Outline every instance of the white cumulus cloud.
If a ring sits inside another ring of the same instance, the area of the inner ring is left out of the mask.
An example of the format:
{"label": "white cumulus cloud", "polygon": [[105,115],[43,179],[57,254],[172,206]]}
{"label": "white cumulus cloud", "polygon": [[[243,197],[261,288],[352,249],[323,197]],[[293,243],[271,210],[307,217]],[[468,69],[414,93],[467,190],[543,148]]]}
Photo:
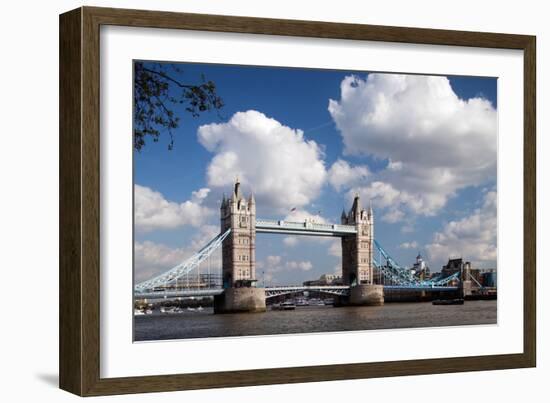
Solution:
{"label": "white cumulus cloud", "polygon": [[315,214],[311,213],[306,210],[302,209],[297,209],[287,214],[283,221],[296,222],[303,222],[308,221],[318,223],[325,223],[328,221],[319,214]]}
{"label": "white cumulus cloud", "polygon": [[192,255],[192,251],[187,248],[172,248],[168,246],[150,241],[135,242],[134,247],[134,263],[136,282],[139,282],[147,280],[170,269],[183,261]]}
{"label": "white cumulus cloud", "polygon": [[479,267],[495,267],[497,255],[497,195],[495,191],[490,191],[485,194],[482,206],[474,211],[472,214],[456,221],[452,221],[445,225],[443,229],[435,234],[431,243],[426,246],[430,260],[434,261],[440,264],[444,264],[449,257],[454,257],[459,256]]}
{"label": "white cumulus cloud", "polygon": [[328,249],[328,254],[331,256],[342,258],[342,252],[341,239],[337,238],[333,240],[332,241],[329,248]]}
{"label": "white cumulus cloud", "polygon": [[290,261],[286,262],[286,267],[291,270],[295,270],[296,269],[304,271],[308,271],[312,269],[313,268],[313,264],[309,261]]}
{"label": "white cumulus cloud", "polygon": [[[456,95],[446,77],[388,74],[369,74],[366,80],[356,76],[348,76],[341,82],[341,95],[339,100],[330,100],[328,109],[342,136],[345,154],[353,156],[369,156],[382,161],[387,161],[387,166],[373,175],[371,184],[353,186],[352,193],[358,192],[371,197],[382,207],[392,206],[400,210],[404,208],[415,214],[430,215],[436,214],[457,191],[469,186],[476,186],[496,180],[497,113],[495,109],[488,100],[478,97],[463,100]],[[399,213],[394,213],[388,220],[397,219]]]}
{"label": "white cumulus cloud", "polygon": [[292,260],[284,260],[280,255],[269,255],[263,260],[257,261],[257,269],[261,271],[261,275],[266,282],[278,282],[278,275],[283,274],[283,276],[293,272],[308,272],[313,269],[313,263],[308,260],[304,261]]}
{"label": "white cumulus cloud", "polygon": [[402,249],[417,249],[418,247],[418,243],[415,241],[411,241],[409,242],[405,242],[401,243],[399,247]]}
{"label": "white cumulus cloud", "polygon": [[406,214],[402,211],[398,209],[390,209],[389,211],[382,215],[382,221],[384,221],[390,223],[395,223],[401,221],[405,218]]}
{"label": "white cumulus cloud", "polygon": [[206,187],[192,193],[191,199],[182,203],[166,200],[164,196],[159,192],[147,187],[136,184],[134,187],[134,201],[135,227],[138,232],[147,232],[159,229],[172,229],[187,225],[197,227],[203,224],[207,218],[213,214],[212,210],[202,205],[210,190]]}
{"label": "white cumulus cloud", "polygon": [[346,161],[342,159],[338,159],[331,167],[328,172],[328,181],[338,192],[343,188],[348,188],[355,185],[365,184],[367,178],[370,174],[368,167],[364,165],[362,166],[352,166]]}
{"label": "white cumulus cloud", "polygon": [[202,125],[198,130],[198,140],[206,149],[215,154],[207,167],[207,180],[210,187],[230,187],[237,176],[243,184],[252,189],[256,196],[259,205],[277,208],[282,212],[290,207],[299,207],[307,205],[319,195],[321,188],[326,181],[326,171],[323,159],[323,152],[315,141],[306,139],[302,131],[289,128],[257,111],[250,110],[245,112],[237,112],[227,123]]}
{"label": "white cumulus cloud", "polygon": [[[313,214],[306,210],[302,209],[297,209],[287,214],[283,221],[292,222],[304,222],[306,221],[316,223],[323,224],[328,222],[328,220],[319,214]],[[283,239],[284,245],[292,248],[298,246],[301,242],[305,242],[320,243],[324,244],[335,241],[334,239],[329,237],[321,236],[288,236]]]}
{"label": "white cumulus cloud", "polygon": [[283,239],[284,246],[285,245],[289,247],[294,247],[298,245],[299,243],[299,241],[297,237],[295,236],[288,236]]}

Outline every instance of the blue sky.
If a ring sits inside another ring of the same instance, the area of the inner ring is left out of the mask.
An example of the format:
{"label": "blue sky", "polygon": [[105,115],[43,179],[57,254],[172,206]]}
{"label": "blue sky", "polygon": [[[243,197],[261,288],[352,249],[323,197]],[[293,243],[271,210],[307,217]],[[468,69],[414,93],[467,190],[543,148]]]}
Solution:
{"label": "blue sky", "polygon": [[[376,217],[375,232],[377,240],[403,265],[410,265],[419,251],[425,256],[432,270],[439,270],[448,256],[460,255],[481,267],[496,267],[496,129],[497,83],[496,78],[412,76],[346,71],[194,64],[183,64],[180,81],[198,82],[202,74],[214,83],[226,106],[219,113],[204,113],[198,119],[180,112],[181,126],[175,131],[174,150],[167,150],[168,136],[164,133],[158,143],[148,142],[141,152],[134,152],[134,170],[136,189],[136,274],[139,279],[170,268],[173,263],[183,259],[215,233],[219,224],[218,204],[224,191],[228,193],[235,175],[241,176],[245,193],[254,190],[258,200],[258,216],[266,218],[313,218],[321,221],[338,222],[342,208],[349,209],[353,195],[360,194],[365,205],[372,201]],[[290,239],[284,236],[259,234],[257,244],[258,273],[270,284],[296,284],[339,269],[338,247],[335,242],[325,239]],[[289,155],[289,160],[284,164],[281,155]],[[273,180],[273,188],[264,184]]]}

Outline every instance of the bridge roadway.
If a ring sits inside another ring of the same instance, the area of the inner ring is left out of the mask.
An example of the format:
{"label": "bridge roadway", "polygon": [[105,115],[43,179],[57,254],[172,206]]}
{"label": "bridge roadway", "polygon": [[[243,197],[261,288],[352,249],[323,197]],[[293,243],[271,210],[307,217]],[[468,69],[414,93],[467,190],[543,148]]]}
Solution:
{"label": "bridge roadway", "polygon": [[301,222],[290,222],[282,220],[271,220],[258,218],[256,221],[256,233],[268,233],[291,234],[300,235],[323,236],[327,236],[342,237],[348,235],[352,235],[357,233],[356,227],[352,225],[333,224],[317,223],[309,221]]}
{"label": "bridge roadway", "polygon": [[[196,290],[192,289],[172,290],[166,291],[162,290],[134,293],[134,299],[168,299],[192,297],[202,297],[219,295],[223,293],[223,288],[212,288],[208,289],[200,289]],[[346,295],[349,291],[349,286],[282,286],[278,287],[265,287],[266,298],[299,292],[308,291],[321,292],[332,295]],[[384,289],[390,290],[427,291],[456,291],[459,287],[441,286],[419,286],[389,285],[385,285]]]}

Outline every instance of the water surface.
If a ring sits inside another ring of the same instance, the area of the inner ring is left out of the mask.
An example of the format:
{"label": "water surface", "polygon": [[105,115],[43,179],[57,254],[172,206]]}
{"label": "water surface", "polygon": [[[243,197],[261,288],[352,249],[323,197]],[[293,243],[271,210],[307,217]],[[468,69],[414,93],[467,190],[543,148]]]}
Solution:
{"label": "water surface", "polygon": [[175,314],[162,314],[156,310],[152,315],[136,316],[134,323],[135,341],[144,341],[193,338],[306,333],[422,327],[497,324],[497,300],[490,301],[465,301],[464,305],[436,306],[429,302],[421,303],[388,303],[379,307],[343,307],[335,308],[330,306],[308,307],[299,307],[292,311],[277,311],[269,310],[264,313],[214,315],[212,308],[206,308],[202,311],[186,311]]}

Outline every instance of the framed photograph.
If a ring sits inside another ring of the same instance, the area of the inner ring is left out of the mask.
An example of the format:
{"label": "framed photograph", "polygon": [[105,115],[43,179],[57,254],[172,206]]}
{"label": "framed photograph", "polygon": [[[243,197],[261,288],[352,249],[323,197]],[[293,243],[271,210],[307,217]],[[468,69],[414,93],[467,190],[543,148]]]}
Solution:
{"label": "framed photograph", "polygon": [[535,282],[536,263],[535,36],[83,7],[60,15],[60,387],[83,396],[532,367],[536,365]]}

